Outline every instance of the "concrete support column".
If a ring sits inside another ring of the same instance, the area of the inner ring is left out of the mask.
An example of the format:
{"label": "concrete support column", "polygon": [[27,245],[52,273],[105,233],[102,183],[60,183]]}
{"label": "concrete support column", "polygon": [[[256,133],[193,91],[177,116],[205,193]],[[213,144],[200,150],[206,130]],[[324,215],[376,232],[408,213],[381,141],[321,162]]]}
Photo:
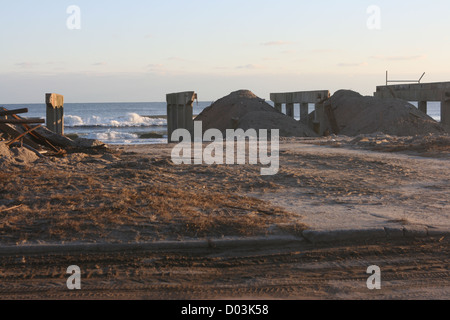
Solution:
{"label": "concrete support column", "polygon": [[286,104],[286,115],[290,117],[295,118],[294,113],[294,105],[293,103],[290,103]]}
{"label": "concrete support column", "polygon": [[282,104],[280,103],[275,103],[275,109],[281,113],[282,113]]}
{"label": "concrete support column", "polygon": [[441,103],[441,123],[445,125],[450,126],[450,92],[446,92],[443,97]]}
{"label": "concrete support column", "polygon": [[58,134],[64,135],[64,98],[62,95],[49,93],[46,96],[46,125],[48,129]]}
{"label": "concrete support column", "polygon": [[325,128],[325,115],[324,104],[322,103],[316,103],[315,108],[315,116],[314,127],[317,134],[322,135],[324,134]]}
{"label": "concrete support column", "polygon": [[309,104],[307,103],[301,103],[300,106],[300,118],[301,122],[305,123],[306,124],[308,123],[309,109]]}
{"label": "concrete support column", "polygon": [[197,94],[192,91],[188,92],[185,92],[169,94],[166,96],[167,104],[167,113],[168,135],[168,143],[180,141],[172,141],[171,137],[174,131],[178,129],[185,129],[189,131],[192,137],[194,132],[193,109],[193,103],[197,98]]}
{"label": "concrete support column", "polygon": [[427,114],[427,101],[419,101],[418,104],[418,109],[424,113]]}

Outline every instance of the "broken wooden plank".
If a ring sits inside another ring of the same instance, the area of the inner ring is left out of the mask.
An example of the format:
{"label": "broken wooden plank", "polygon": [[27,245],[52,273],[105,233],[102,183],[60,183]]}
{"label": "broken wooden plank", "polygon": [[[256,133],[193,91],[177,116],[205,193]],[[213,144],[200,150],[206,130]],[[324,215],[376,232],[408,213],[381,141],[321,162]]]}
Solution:
{"label": "broken wooden plank", "polygon": [[[14,138],[22,134],[24,132],[22,131],[18,131],[19,127],[13,125],[5,124],[0,124],[0,131],[3,132],[9,136],[9,137]],[[23,138],[23,142],[31,146],[36,149],[40,149],[40,148],[39,144],[35,142],[26,136],[24,137]]]}
{"label": "broken wooden plank", "polygon": [[[37,132],[38,131],[34,131],[30,133],[30,135],[34,140],[35,142],[43,145],[48,147],[54,151],[55,152],[60,153],[63,151],[62,150],[57,148],[44,137]],[[26,129],[24,130],[29,130],[30,128],[27,124],[23,124],[23,127]],[[23,119],[17,115],[12,115],[13,118],[18,119]],[[4,108],[0,108],[0,110],[6,111],[8,110]]]}
{"label": "broken wooden plank", "polygon": [[42,126],[40,125],[39,125],[35,127],[30,129],[27,131],[16,137],[11,141],[7,143],[7,146],[9,146],[15,142],[20,140],[21,138],[35,130],[39,128],[40,127]]}
{"label": "broken wooden plank", "polygon": [[17,114],[28,113],[29,110],[26,108],[21,108],[23,109],[19,109],[4,111],[0,111],[0,116],[4,116]]}
{"label": "broken wooden plank", "polygon": [[0,123],[13,124],[43,124],[45,123],[45,119],[41,119],[36,118],[32,119],[0,119]]}

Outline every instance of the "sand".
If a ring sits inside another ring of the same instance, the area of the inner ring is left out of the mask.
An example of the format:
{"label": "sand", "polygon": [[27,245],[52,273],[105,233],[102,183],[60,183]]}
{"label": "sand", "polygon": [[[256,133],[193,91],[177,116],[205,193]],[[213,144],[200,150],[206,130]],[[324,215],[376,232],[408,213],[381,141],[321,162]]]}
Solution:
{"label": "sand", "polygon": [[309,128],[305,125],[277,111],[263,99],[259,98],[250,91],[246,90],[239,90],[215,102],[209,107],[204,110],[195,120],[203,122],[203,130],[214,129],[218,129],[224,133],[228,129],[235,129],[240,128],[245,130],[252,129],[260,130],[261,129],[279,129],[281,137],[316,137],[317,135]]}
{"label": "sand", "polygon": [[[297,237],[306,229],[379,228],[387,226],[397,231],[405,227],[450,228],[450,206],[449,195],[450,157],[423,157],[421,148],[413,148],[414,154],[369,151],[343,138],[336,137],[328,139],[288,138],[281,142],[281,167],[278,176],[261,177],[259,166],[187,166],[176,166],[169,160],[173,145],[128,146],[70,154],[65,158],[51,158],[47,161],[37,161],[22,169],[12,165],[0,171],[0,247],[55,244],[60,245],[91,243],[108,245],[173,240],[181,245],[190,240],[208,241],[209,246],[194,250],[169,252],[113,250],[100,252],[20,254],[3,255],[0,261],[0,299],[228,299],[438,299],[449,295],[449,240],[445,238],[371,242],[339,242],[322,245],[303,244],[292,246],[265,247],[258,245],[222,250],[214,247],[214,239],[284,236]],[[75,263],[82,268],[82,290],[73,292],[66,289],[67,267]],[[374,292],[367,289],[367,267],[374,264],[382,268],[383,290]]]}
{"label": "sand", "polygon": [[405,101],[397,99],[381,99],[373,97],[365,97],[356,92],[347,90],[339,90],[325,104],[331,104],[338,128],[338,132],[334,132],[331,125],[328,124],[329,132],[349,136],[356,136],[362,134],[370,134],[380,132],[391,135],[400,136],[410,136],[428,134],[443,134],[447,132],[445,128],[439,123],[427,115],[418,110],[416,107]]}
{"label": "sand", "polygon": [[10,149],[5,142],[0,141],[0,168],[5,168],[12,165],[21,166],[26,166],[31,164],[40,158],[33,152],[23,147],[14,147]]}

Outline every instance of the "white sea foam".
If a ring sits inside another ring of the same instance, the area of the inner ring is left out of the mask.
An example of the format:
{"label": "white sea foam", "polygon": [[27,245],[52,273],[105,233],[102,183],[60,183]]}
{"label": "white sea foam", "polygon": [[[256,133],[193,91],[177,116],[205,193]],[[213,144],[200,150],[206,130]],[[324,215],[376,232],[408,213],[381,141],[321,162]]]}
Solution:
{"label": "white sea foam", "polygon": [[97,116],[91,116],[83,118],[79,116],[67,115],[65,117],[65,127],[117,127],[140,127],[163,126],[167,125],[167,119],[158,119],[146,117],[143,117],[135,113],[128,113],[126,116],[117,118],[104,118]]}
{"label": "white sea foam", "polygon": [[108,132],[103,132],[91,133],[86,137],[89,139],[96,139],[101,141],[122,140],[129,140],[138,139],[139,137],[137,134],[124,132],[119,132],[111,130],[106,131]]}

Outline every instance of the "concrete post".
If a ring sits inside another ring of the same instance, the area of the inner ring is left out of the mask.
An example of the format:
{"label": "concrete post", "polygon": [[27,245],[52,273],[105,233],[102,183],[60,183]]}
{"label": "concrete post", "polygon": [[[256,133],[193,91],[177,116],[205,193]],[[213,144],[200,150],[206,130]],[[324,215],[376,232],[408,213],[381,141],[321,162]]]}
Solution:
{"label": "concrete post", "polygon": [[306,124],[308,123],[309,109],[309,104],[307,103],[301,103],[300,106],[300,118],[301,122],[305,123]]}
{"label": "concrete post", "polygon": [[418,109],[424,113],[427,114],[427,101],[419,101],[418,104]]}
{"label": "concrete post", "polygon": [[172,141],[171,137],[174,131],[178,129],[185,129],[189,131],[192,137],[194,132],[193,109],[193,103],[197,98],[197,94],[192,91],[184,92],[169,94],[166,96],[167,104],[167,113],[168,135],[168,143],[180,141]]}
{"label": "concrete post", "polygon": [[441,103],[441,123],[445,125],[450,126],[450,92],[446,92],[443,96]]}
{"label": "concrete post", "polygon": [[275,109],[281,113],[282,113],[282,104],[280,103],[275,103]]}
{"label": "concrete post", "polygon": [[324,130],[325,124],[325,115],[324,104],[322,103],[316,103],[315,106],[315,126],[313,126],[317,129],[315,130],[317,134],[322,135],[324,134],[325,128]]}
{"label": "concrete post", "polygon": [[49,93],[46,96],[46,117],[47,115],[46,124],[48,129],[60,135],[64,135],[64,98],[62,95]]}
{"label": "concrete post", "polygon": [[286,115],[290,117],[295,118],[294,111],[294,104],[292,103],[287,103],[286,106]]}

